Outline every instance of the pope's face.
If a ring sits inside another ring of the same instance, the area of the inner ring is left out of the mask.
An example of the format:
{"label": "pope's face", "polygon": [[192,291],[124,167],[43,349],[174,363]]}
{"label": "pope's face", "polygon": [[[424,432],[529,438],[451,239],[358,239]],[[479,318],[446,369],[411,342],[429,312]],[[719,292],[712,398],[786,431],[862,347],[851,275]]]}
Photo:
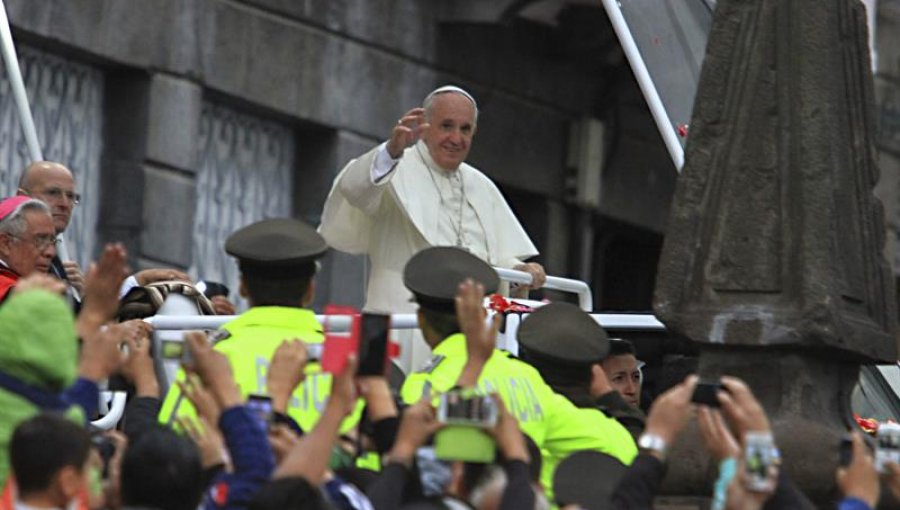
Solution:
{"label": "pope's face", "polygon": [[467,158],[476,128],[474,105],[465,96],[455,93],[444,93],[435,97],[431,106],[430,116],[428,120],[430,126],[422,133],[422,138],[429,150],[431,157],[437,165],[446,170],[455,170]]}

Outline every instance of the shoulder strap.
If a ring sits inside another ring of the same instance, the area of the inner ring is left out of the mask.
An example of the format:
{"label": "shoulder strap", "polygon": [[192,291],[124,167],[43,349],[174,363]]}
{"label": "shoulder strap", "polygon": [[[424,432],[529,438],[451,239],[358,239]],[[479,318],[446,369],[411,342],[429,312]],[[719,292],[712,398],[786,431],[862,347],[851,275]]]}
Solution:
{"label": "shoulder strap", "polygon": [[0,371],[0,388],[17,395],[41,409],[56,412],[65,412],[70,406],[63,400],[59,394],[31,386],[12,376]]}

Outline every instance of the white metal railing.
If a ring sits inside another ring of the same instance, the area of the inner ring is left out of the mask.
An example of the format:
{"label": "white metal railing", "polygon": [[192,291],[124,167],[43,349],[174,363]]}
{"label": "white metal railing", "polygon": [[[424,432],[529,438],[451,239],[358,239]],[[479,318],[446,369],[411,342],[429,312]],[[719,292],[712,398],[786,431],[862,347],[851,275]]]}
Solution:
{"label": "white metal railing", "polygon": [[116,392],[102,391],[100,398],[100,412],[104,413],[102,417],[91,422],[92,425],[103,430],[110,430],[119,422],[124,414],[127,396],[125,392]]}
{"label": "white metal railing", "polygon": [[[237,318],[239,316],[170,316],[158,315],[143,319],[158,331],[201,330],[212,330],[217,329],[226,323]],[[611,314],[598,313],[589,315],[606,329],[619,330],[624,329],[646,331],[660,331],[664,329],[664,325],[654,316],[650,314],[623,314],[619,313]],[[332,330],[337,331],[345,330],[349,325],[351,317],[344,315],[331,316],[315,315],[318,321]],[[416,314],[391,314],[391,329],[418,329]],[[511,314],[511,316],[518,315],[523,319],[529,314]]]}
{"label": "white metal railing", "polygon": [[[592,291],[586,282],[578,280],[552,276],[547,276],[545,285],[541,288],[577,294],[579,299],[579,306],[584,310],[589,312],[593,310]],[[499,277],[503,280],[508,282],[528,285],[532,283],[532,275],[526,272],[504,268],[494,267]]]}
{"label": "white metal railing", "polygon": [[[215,330],[238,316],[157,315],[143,319],[151,324],[156,332],[169,332],[189,330]],[[592,292],[587,283],[582,281],[554,276],[548,276],[543,288],[577,294],[580,308],[588,312],[593,310]],[[124,412],[125,402],[124,394],[112,394],[108,413],[102,418],[92,423],[98,428],[111,428],[119,420]],[[517,353],[517,342],[515,336],[518,323],[522,317],[511,315],[508,324],[507,333],[499,340],[499,346]],[[417,314],[391,314],[391,328],[395,330],[411,330],[419,328]],[[503,281],[528,285],[532,284],[532,275],[526,272],[502,268],[494,268]],[[350,323],[350,317],[338,315],[333,316],[317,315],[317,320],[332,331],[345,331]],[[614,326],[600,313],[594,317],[603,325]],[[105,410],[106,400],[101,398],[101,410]],[[179,341],[180,339],[171,337],[166,341]],[[534,306],[540,306],[541,303],[528,302]],[[161,368],[160,373],[167,371]]]}

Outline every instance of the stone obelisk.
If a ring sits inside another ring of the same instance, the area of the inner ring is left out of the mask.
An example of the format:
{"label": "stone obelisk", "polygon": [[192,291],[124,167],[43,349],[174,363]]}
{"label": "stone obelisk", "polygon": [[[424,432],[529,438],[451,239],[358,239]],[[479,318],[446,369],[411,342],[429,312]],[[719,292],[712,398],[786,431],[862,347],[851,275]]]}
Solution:
{"label": "stone obelisk", "polygon": [[[897,360],[897,314],[891,272],[883,256],[884,228],[881,205],[871,192],[878,178],[874,147],[874,98],[864,6],[857,0],[718,0],[692,119],[684,169],[678,182],[659,269],[654,311],[670,330],[699,344],[701,377],[732,374],[748,381],[770,415],[789,477],[818,503],[831,498],[839,437],[853,421],[848,401],[862,363]],[[707,494],[714,472],[695,428],[676,446],[665,490],[671,494]]]}

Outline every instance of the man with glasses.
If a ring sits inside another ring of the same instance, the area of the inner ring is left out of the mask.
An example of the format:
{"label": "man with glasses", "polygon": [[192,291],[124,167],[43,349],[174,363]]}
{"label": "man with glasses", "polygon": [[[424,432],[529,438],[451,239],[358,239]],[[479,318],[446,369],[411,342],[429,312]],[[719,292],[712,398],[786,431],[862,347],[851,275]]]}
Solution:
{"label": "man with glasses", "polygon": [[[27,167],[20,178],[18,194],[32,197],[41,200],[49,206],[56,235],[62,234],[68,226],[75,207],[80,201],[80,196],[75,190],[75,184],[72,172],[66,167],[59,163],[43,161],[33,163]],[[83,290],[84,277],[76,261],[62,261],[58,256],[54,255],[50,272],[59,279],[67,282],[80,294]]]}
{"label": "man with glasses", "polygon": [[16,196],[0,201],[0,303],[5,300],[20,278],[35,273],[48,273],[53,259],[56,254],[56,234],[50,208],[42,201],[23,196]]}

